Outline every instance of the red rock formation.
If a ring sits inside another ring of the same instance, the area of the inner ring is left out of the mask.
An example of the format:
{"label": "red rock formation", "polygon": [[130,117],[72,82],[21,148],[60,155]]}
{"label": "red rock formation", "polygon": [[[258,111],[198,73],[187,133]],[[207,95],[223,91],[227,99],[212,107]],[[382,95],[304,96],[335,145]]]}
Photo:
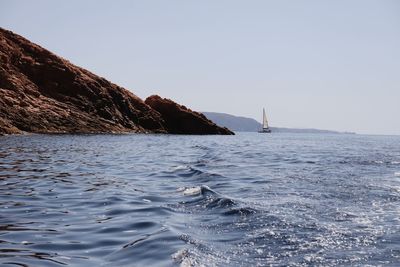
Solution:
{"label": "red rock formation", "polygon": [[162,117],[165,122],[165,127],[169,133],[178,134],[226,134],[224,135],[235,134],[228,129],[220,127],[211,121],[206,118],[203,114],[193,111],[168,99],[155,95],[154,95],[147,98],[144,102],[160,113]]}
{"label": "red rock formation", "polygon": [[[0,132],[9,134],[25,132],[48,133],[88,133],[111,132],[142,132],[167,133],[166,124],[159,112],[153,109],[132,93],[82,68],[76,66],[18,35],[0,28]],[[190,125],[194,123],[187,121]]]}
{"label": "red rock formation", "polygon": [[139,98],[130,92],[84,69],[80,68],[19,36],[9,31],[0,28],[0,132],[6,133],[35,132],[57,133],[62,132],[84,133],[97,132],[166,132],[163,126],[163,121],[159,114],[148,106]]}

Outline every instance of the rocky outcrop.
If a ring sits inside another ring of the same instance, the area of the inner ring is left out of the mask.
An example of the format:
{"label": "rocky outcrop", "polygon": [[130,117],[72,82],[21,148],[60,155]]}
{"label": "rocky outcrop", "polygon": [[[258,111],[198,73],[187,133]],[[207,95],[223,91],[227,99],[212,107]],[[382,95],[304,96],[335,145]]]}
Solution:
{"label": "rocky outcrop", "polygon": [[165,121],[161,115],[133,93],[110,82],[105,79],[77,66],[16,34],[0,28],[0,133],[12,134],[24,132],[47,133],[107,133],[111,132],[168,133]]}
{"label": "rocky outcrop", "polygon": [[163,126],[162,118],[139,98],[128,91],[84,69],[80,68],[19,36],[0,28],[0,130],[10,134],[23,131],[30,132],[44,132],[49,133],[66,132],[81,133],[96,132],[166,132]]}
{"label": "rocky outcrop", "polygon": [[203,114],[193,111],[168,99],[155,95],[154,95],[147,98],[144,102],[160,113],[162,117],[165,122],[165,127],[169,133],[178,134],[222,134],[226,135],[235,134],[228,129],[220,127],[211,121],[206,118]]}

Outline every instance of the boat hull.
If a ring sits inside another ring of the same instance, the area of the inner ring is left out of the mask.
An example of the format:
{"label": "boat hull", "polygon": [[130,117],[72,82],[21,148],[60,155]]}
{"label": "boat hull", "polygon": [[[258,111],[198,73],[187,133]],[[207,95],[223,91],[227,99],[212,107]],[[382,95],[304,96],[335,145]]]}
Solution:
{"label": "boat hull", "polygon": [[271,133],[271,131],[268,127],[267,129],[263,129],[257,132],[260,133]]}

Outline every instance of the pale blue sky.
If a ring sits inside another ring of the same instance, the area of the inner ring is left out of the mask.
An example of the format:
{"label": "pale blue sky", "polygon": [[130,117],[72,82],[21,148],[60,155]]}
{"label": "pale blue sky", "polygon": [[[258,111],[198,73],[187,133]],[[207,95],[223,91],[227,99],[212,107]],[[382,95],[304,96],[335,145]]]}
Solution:
{"label": "pale blue sky", "polygon": [[18,33],[67,59],[132,91],[143,98],[155,93],[175,100],[195,110],[222,112],[260,119],[263,106],[267,109],[271,126],[318,128],[376,134],[400,134],[400,1],[395,0],[289,1],[245,1],[223,0],[179,1],[108,1],[0,0],[0,26]]}

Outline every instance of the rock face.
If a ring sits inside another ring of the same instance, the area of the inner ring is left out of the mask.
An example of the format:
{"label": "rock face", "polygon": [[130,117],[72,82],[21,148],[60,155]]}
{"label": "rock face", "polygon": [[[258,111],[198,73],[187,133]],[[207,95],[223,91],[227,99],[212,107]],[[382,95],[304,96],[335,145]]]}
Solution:
{"label": "rock face", "polygon": [[0,126],[0,130],[6,133],[17,133],[21,131],[54,133],[61,132],[123,132],[127,131],[140,132],[165,132],[160,115],[149,107],[138,97],[126,90],[84,69],[80,68],[19,36],[0,28]]}
{"label": "rock face", "polygon": [[47,133],[107,133],[111,132],[168,133],[168,130],[161,114],[146,104],[138,97],[132,93],[84,69],[74,65],[39,46],[30,42],[24,38],[9,31],[0,28],[0,133],[12,134],[24,132]]}
{"label": "rock face", "polygon": [[184,106],[177,104],[170,99],[162,98],[156,95],[154,95],[147,98],[144,102],[160,113],[162,117],[165,122],[165,127],[169,133],[178,134],[222,134],[226,135],[235,134],[228,129],[220,127],[211,121],[206,118],[203,114],[193,111],[189,109]]}

